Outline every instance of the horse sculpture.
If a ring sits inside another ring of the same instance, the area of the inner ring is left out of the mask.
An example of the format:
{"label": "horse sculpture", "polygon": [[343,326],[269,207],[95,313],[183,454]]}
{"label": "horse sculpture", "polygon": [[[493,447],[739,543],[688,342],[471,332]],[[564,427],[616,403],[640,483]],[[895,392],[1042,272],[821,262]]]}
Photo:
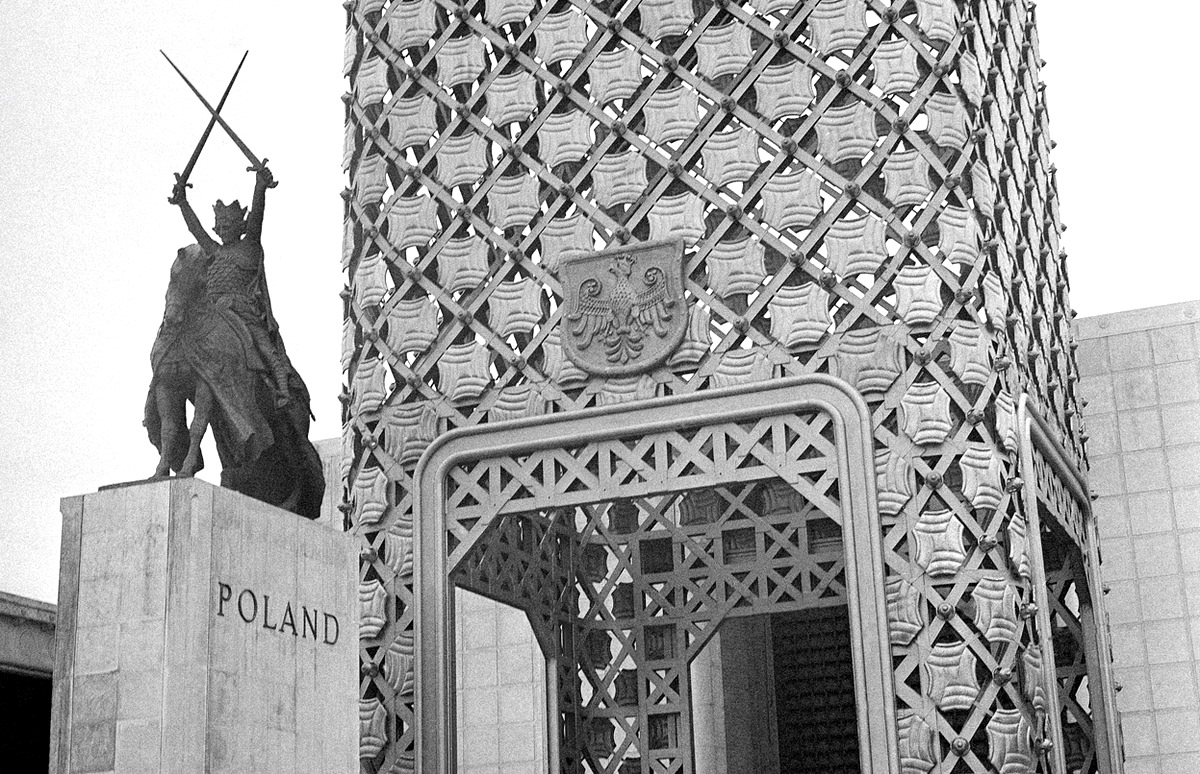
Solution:
{"label": "horse sculpture", "polygon": [[[179,249],[170,274],[164,318],[151,351],[153,375],[145,410],[145,425],[151,441],[161,453],[154,477],[162,478],[175,471],[182,476],[191,476],[204,467],[199,444],[211,425],[222,466],[221,485],[313,519],[319,515],[324,486],[321,460],[309,440],[309,395],[302,379],[287,359],[272,318],[268,320],[277,358],[282,358],[287,394],[281,397],[270,373],[281,366],[265,363],[244,322],[226,308],[212,302],[205,291],[210,258],[198,244]],[[191,426],[186,422],[186,403],[190,400],[194,408]]]}

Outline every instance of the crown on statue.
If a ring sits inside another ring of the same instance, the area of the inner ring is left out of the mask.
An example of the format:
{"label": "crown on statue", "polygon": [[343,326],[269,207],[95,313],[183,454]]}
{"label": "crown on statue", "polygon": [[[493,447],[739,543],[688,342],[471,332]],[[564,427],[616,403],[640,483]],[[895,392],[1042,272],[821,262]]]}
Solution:
{"label": "crown on statue", "polygon": [[239,201],[235,200],[229,204],[222,203],[224,202],[218,199],[213,206],[216,220],[227,222],[234,222],[243,220],[246,215],[246,209],[240,205]]}

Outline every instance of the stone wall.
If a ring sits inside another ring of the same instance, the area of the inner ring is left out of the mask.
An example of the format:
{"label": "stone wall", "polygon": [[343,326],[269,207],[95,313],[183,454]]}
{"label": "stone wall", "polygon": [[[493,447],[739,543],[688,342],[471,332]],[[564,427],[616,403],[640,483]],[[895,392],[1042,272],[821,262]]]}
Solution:
{"label": "stone wall", "polygon": [[9,672],[49,677],[53,670],[54,652],[55,605],[0,592],[0,672]]}
{"label": "stone wall", "polygon": [[205,771],[214,774],[267,770],[324,772],[352,770],[362,708],[355,703],[356,631],[359,627],[354,594],[355,553],[352,538],[243,495],[193,478],[125,485],[61,501],[64,518],[55,652],[51,758],[56,771],[132,774]]}
{"label": "stone wall", "polygon": [[1085,318],[1078,322],[1079,354],[1093,492],[1099,496],[1094,508],[1102,538],[1103,577],[1110,590],[1107,596],[1117,678],[1122,687],[1117,697],[1124,730],[1127,774],[1190,774],[1200,770],[1200,348],[1200,301]]}
{"label": "stone wall", "polygon": [[523,774],[546,771],[547,730],[545,662],[525,614],[514,608],[462,590],[456,593],[456,615],[460,631],[456,639],[456,655],[460,689],[457,696],[458,714],[458,770],[464,774]]}

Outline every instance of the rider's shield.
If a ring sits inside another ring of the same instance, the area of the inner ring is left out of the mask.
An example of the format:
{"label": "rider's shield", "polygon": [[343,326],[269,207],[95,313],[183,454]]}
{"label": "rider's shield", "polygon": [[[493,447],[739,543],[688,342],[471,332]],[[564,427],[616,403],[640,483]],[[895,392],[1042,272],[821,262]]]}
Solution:
{"label": "rider's shield", "polygon": [[574,363],[587,372],[607,376],[628,375],[647,371],[663,362],[682,341],[687,323],[687,307],[683,292],[683,240],[668,240],[620,246],[566,260],[560,270],[567,311],[564,321],[563,339],[567,354]]}

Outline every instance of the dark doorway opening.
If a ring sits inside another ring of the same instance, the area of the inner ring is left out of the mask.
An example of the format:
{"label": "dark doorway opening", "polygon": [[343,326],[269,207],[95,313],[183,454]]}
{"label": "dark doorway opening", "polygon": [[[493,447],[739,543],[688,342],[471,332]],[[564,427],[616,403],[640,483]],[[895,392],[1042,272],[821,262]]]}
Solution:
{"label": "dark doorway opening", "polygon": [[780,771],[799,774],[858,774],[859,754],[848,610],[845,606],[815,608],[770,615]]}
{"label": "dark doorway opening", "polygon": [[726,619],[717,634],[692,664],[695,769],[698,774],[861,774],[849,616],[845,604],[825,605],[800,610]]}
{"label": "dark doorway opening", "polygon": [[46,677],[7,673],[0,673],[0,749],[3,749],[6,762],[5,770],[37,772],[47,771],[49,767],[49,756],[52,680]]}

